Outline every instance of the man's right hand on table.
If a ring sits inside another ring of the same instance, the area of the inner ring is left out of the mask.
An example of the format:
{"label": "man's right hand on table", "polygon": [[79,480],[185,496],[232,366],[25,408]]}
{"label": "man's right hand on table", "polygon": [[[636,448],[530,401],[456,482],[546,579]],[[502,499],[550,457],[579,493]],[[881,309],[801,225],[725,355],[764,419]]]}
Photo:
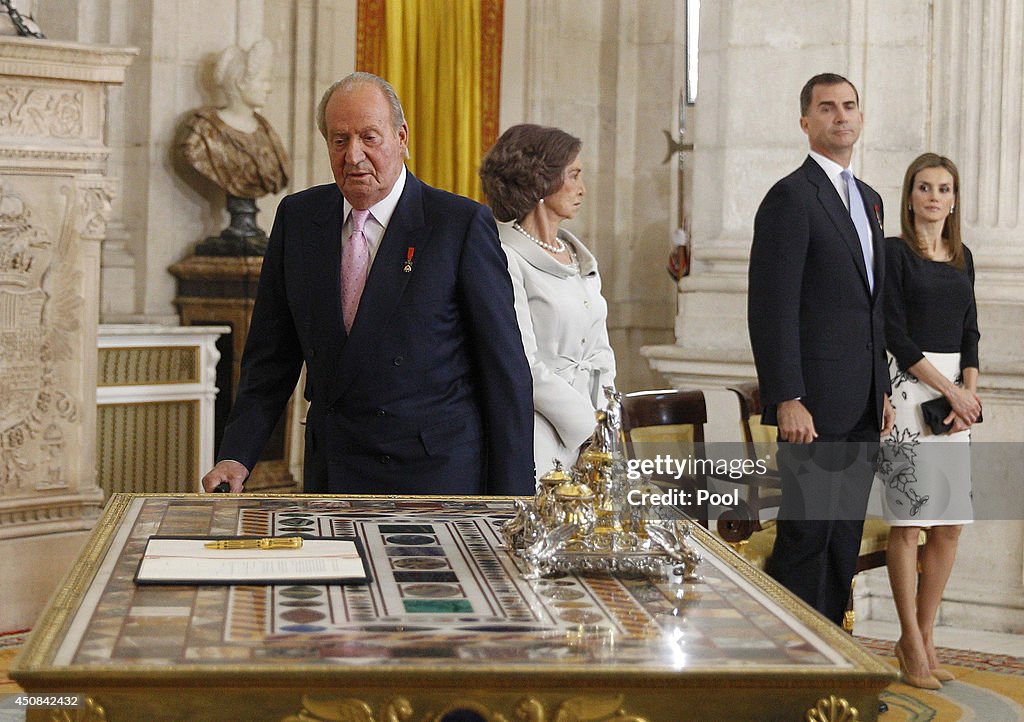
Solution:
{"label": "man's right hand on table", "polygon": [[248,469],[239,462],[231,460],[224,460],[217,463],[202,479],[203,488],[207,492],[214,492],[220,484],[227,483],[229,487],[228,491],[232,493],[241,493],[246,479],[249,475]]}

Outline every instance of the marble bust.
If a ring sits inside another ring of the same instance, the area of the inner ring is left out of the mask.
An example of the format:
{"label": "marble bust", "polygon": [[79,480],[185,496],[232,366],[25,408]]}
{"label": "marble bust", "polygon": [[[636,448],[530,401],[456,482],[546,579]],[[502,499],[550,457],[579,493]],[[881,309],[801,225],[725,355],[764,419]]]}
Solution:
{"label": "marble bust", "polygon": [[266,235],[255,223],[256,199],[283,189],[288,184],[288,159],[280,139],[268,121],[257,111],[265,105],[270,88],[269,76],[274,48],[268,39],[260,39],[247,52],[233,45],[221,52],[214,68],[214,80],[226,99],[224,107],[200,107],[189,112],[182,123],[180,147],[183,158],[197,172],[227,193],[227,208],[232,217],[231,224],[218,238],[207,239],[196,250],[201,255],[260,255],[265,249]]}

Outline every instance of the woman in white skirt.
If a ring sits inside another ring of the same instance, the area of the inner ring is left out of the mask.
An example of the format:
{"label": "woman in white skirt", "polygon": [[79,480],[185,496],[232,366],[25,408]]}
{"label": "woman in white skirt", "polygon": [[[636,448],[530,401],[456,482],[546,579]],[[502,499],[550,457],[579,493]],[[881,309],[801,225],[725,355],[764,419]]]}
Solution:
{"label": "woman in white skirt", "polygon": [[[977,395],[979,334],[974,289],[974,267],[971,252],[961,241],[959,218],[959,174],[950,159],[928,152],[912,162],[904,178],[901,208],[901,237],[887,239],[885,289],[886,333],[896,426],[883,444],[879,461],[884,513],[891,526],[886,562],[902,633],[895,650],[906,683],[935,690],[954,676],[938,664],[933,639],[934,624],[942,595],[953,565],[962,525],[973,521],[970,464],[970,428],[981,416],[981,404]],[[951,406],[944,419],[950,430],[937,436],[924,421],[920,404],[942,396]],[[927,528],[927,541],[918,558],[919,530]]]}

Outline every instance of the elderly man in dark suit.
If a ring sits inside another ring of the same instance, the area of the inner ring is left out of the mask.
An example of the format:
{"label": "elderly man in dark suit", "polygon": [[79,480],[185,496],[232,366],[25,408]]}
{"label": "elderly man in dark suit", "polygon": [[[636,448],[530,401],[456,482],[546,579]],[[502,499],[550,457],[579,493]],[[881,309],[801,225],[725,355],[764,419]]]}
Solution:
{"label": "elderly man in dark suit", "polygon": [[809,138],[810,153],[803,165],[771,187],[756,215],[749,270],[748,325],[764,408],[763,422],[777,425],[780,444],[778,461],[784,484],[775,545],[767,570],[777,580],[833,621],[841,624],[855,567],[880,432],[888,434],[892,421],[884,346],[882,295],[885,269],[881,197],[870,187],[854,177],[849,165],[863,122],[856,88],[843,76],[824,74],[811,78],[801,92],[801,127]]}
{"label": "elderly man in dark suit", "polygon": [[214,468],[202,480],[207,492],[226,482],[233,493],[240,490],[287,402],[304,362],[308,370],[304,396],[311,402],[306,423],[305,492],[404,494],[530,494],[534,490],[532,381],[514,311],[512,288],[492,215],[487,208],[468,199],[426,186],[404,168],[409,130],[399,101],[389,83],[369,73],[356,73],[328,88],[317,110],[318,125],[325,138],[336,183],[314,187],[285,198],[279,206],[264,261],[236,397]]}

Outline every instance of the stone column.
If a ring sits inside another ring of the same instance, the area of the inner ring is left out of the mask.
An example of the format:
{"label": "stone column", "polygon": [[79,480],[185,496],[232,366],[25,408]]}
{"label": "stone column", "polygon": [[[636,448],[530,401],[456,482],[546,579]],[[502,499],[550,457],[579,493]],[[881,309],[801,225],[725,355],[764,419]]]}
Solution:
{"label": "stone column", "polygon": [[0,100],[0,545],[0,578],[7,580],[0,616],[0,630],[28,627],[96,519],[103,496],[96,483],[95,452],[96,340],[99,297],[99,257],[116,183],[105,174],[109,149],[103,144],[107,86],[121,83],[135,50],[20,38],[0,38],[0,74],[4,90]]}

